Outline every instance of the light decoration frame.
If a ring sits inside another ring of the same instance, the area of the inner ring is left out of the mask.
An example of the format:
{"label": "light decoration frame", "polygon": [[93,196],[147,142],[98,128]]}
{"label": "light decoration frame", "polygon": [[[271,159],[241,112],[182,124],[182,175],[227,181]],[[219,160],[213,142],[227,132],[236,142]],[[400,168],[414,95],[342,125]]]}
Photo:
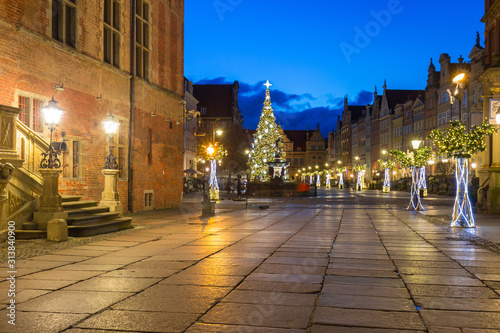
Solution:
{"label": "light decoration frame", "polygon": [[399,163],[401,167],[405,168],[409,168],[412,176],[412,181],[410,195],[410,202],[407,207],[407,210],[422,211],[426,210],[422,204],[418,188],[419,172],[421,167],[425,166],[426,163],[429,159],[432,154],[432,147],[422,147],[424,148],[419,148],[411,152],[402,152],[398,150],[392,150],[388,153],[393,157],[395,161]]}
{"label": "light decoration frame", "polygon": [[429,136],[438,150],[438,154],[443,155],[449,158],[455,158],[456,164],[455,176],[457,185],[452,217],[450,227],[475,228],[475,222],[469,197],[468,188],[468,180],[469,176],[468,163],[473,154],[486,150],[486,142],[485,137],[497,132],[498,130],[495,125],[490,124],[486,118],[480,126],[473,125],[468,133],[466,126],[460,121],[450,122],[450,126],[446,132],[439,129],[433,130]]}

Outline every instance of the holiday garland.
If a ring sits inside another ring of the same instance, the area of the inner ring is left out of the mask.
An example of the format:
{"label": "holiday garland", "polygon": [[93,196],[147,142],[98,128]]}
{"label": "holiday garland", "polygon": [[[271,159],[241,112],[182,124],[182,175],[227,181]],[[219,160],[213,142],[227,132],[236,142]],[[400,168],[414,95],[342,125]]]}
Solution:
{"label": "holiday garland", "polygon": [[388,160],[386,161],[379,159],[378,162],[381,168],[384,169],[390,169],[394,168],[394,167],[396,163],[392,160]]}
{"label": "holiday garland", "polygon": [[394,158],[403,168],[407,168],[412,166],[419,168],[425,166],[427,162],[432,155],[432,147],[424,147],[415,150],[414,152],[402,152],[398,150],[393,150],[389,151],[389,154],[394,157]]}
{"label": "holiday garland", "polygon": [[485,151],[486,147],[485,135],[491,135],[499,130],[494,125],[490,124],[485,119],[479,127],[474,125],[471,127],[471,131],[467,134],[467,128],[462,122],[458,121],[450,122],[450,127],[446,130],[446,134],[442,129],[434,129],[428,137],[433,140],[433,143],[437,148],[439,155],[444,155],[449,158],[453,157],[470,159],[474,153]]}

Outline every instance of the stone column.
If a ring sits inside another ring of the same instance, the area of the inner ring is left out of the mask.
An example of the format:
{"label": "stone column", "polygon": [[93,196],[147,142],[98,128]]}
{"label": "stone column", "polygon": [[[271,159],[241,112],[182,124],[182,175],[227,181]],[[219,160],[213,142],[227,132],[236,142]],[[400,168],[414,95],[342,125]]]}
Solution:
{"label": "stone column", "polygon": [[105,178],[104,190],[102,193],[102,199],[99,203],[99,206],[105,206],[109,208],[110,212],[114,212],[119,213],[119,217],[123,216],[123,206],[119,200],[119,194],[117,190],[117,186],[119,170],[117,169],[105,169],[101,171]]}
{"label": "stone column", "polygon": [[62,204],[61,206],[62,200],[58,190],[58,185],[59,174],[63,171],[56,169],[39,169],[43,177],[43,190],[42,195],[40,198],[40,205],[36,212],[35,211],[33,221],[38,224],[37,229],[46,231],[48,222],[53,219],[62,219],[66,220],[68,216],[68,213],[63,211]]}

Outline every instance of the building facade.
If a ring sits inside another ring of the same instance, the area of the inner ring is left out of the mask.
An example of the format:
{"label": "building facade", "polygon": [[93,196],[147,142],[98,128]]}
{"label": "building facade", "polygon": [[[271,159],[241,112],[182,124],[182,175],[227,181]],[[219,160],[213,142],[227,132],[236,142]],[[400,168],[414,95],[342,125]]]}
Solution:
{"label": "building facade", "polygon": [[[111,113],[120,124],[119,133],[114,136],[111,147],[118,160],[119,170],[118,189],[121,202],[130,211],[172,207],[179,205],[182,193],[182,162],[183,148],[182,135],[183,131],[182,120],[178,125],[174,119],[183,120],[183,64],[184,0],[149,0],[106,0],[90,2],[75,0],[39,0],[27,1],[5,0],[0,3],[0,23],[2,27],[0,38],[0,104],[20,108],[17,151],[24,160],[22,172],[33,179],[37,179],[41,151],[38,147],[49,140],[50,133],[41,116],[40,110],[52,97],[65,112],[54,134],[55,141],[65,140],[68,149],[62,155],[63,171],[60,180],[60,194],[80,195],[85,199],[100,200],[105,180],[101,174],[108,151],[108,141],[101,122]],[[21,202],[31,199],[26,195],[28,188],[15,192]]]}
{"label": "building facade", "polygon": [[[485,14],[481,20],[485,25],[485,69],[478,79],[482,85],[482,95],[483,117],[489,120],[492,124],[500,125],[496,121],[496,116],[500,110],[500,32],[500,0],[485,0]],[[480,182],[481,187],[478,193],[478,204],[483,210],[496,214],[500,213],[500,135],[498,132],[487,139],[487,148],[482,157],[482,166],[479,172]]]}

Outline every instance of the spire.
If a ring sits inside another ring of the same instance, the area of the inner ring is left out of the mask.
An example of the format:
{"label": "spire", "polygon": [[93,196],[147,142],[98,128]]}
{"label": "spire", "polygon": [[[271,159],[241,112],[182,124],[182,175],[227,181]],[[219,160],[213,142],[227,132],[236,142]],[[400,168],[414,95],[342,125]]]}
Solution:
{"label": "spire", "polygon": [[383,88],[385,91],[387,88],[386,79],[384,79],[384,83]]}
{"label": "spire", "polygon": [[435,65],[434,67],[432,56],[430,59],[429,72],[433,71],[431,72],[435,71]]}
{"label": "spire", "polygon": [[377,90],[377,86],[375,84],[375,88],[374,93],[377,94],[378,94]]}

